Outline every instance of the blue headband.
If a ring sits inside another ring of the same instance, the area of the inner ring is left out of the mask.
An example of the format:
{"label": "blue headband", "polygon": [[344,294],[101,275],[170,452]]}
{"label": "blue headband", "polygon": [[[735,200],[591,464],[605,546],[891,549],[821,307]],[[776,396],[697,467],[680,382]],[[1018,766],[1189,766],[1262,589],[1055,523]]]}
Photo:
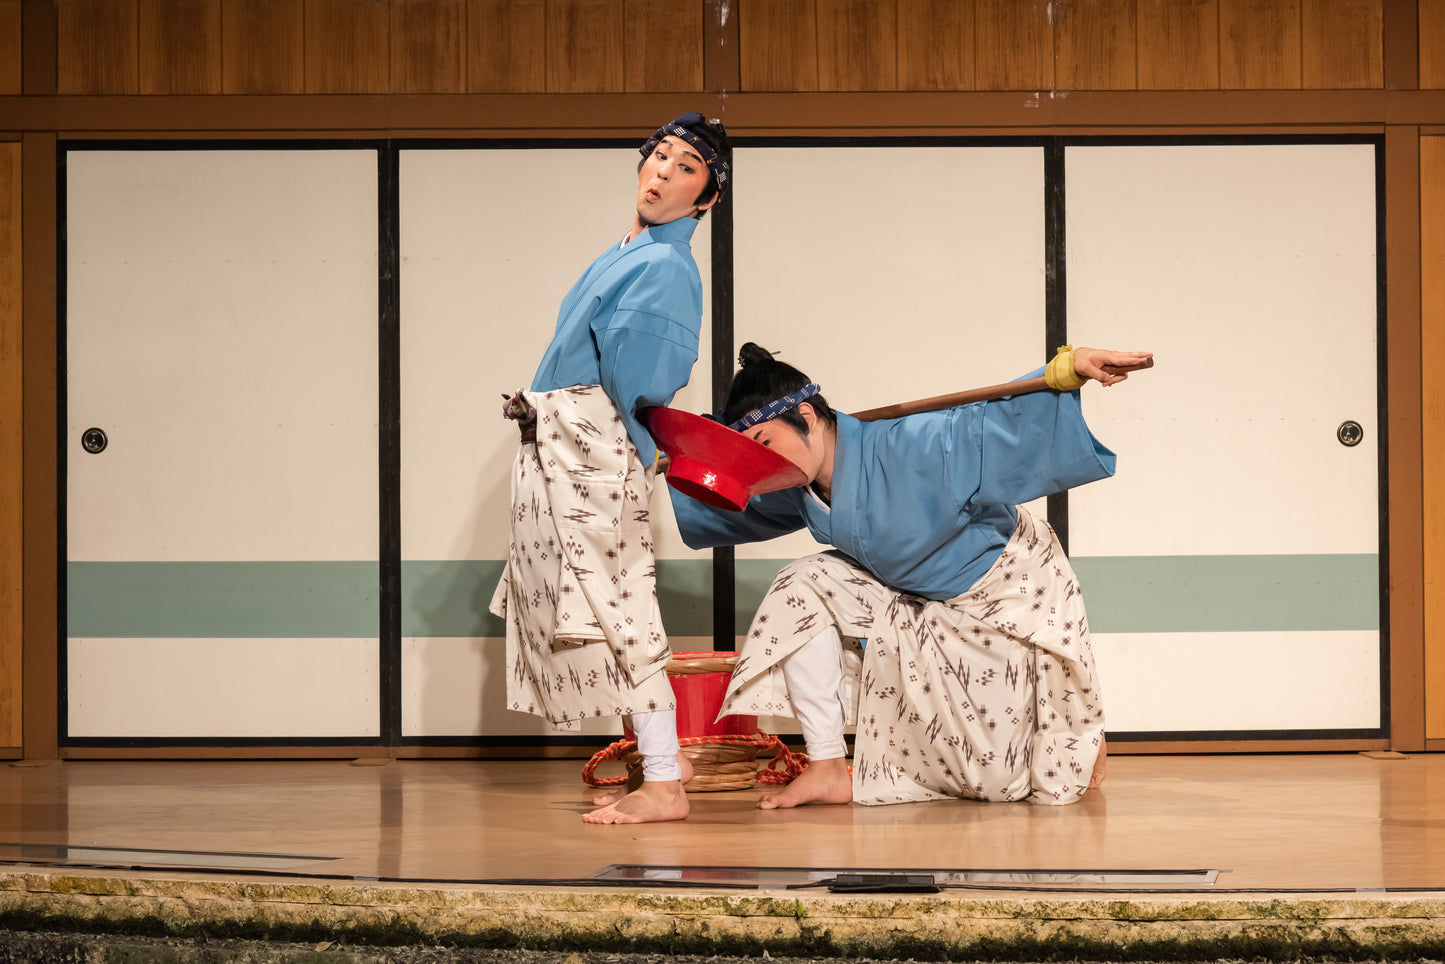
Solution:
{"label": "blue headband", "polygon": [[820,386],[815,383],[810,383],[797,391],[746,413],[742,418],[730,424],[729,428],[740,432],[749,427],[772,419],[796,407],[804,401],[820,392]]}
{"label": "blue headband", "polygon": [[[709,142],[696,133],[695,129],[706,123],[705,118],[697,112],[689,112],[662,126],[641,146],[640,152],[644,158],[650,156],[661,141],[668,136],[674,136],[684,141],[697,151],[712,173],[719,198],[725,192],[730,172],[730,165],[728,159],[717,154]],[[721,122],[714,119],[712,123],[721,128]]]}

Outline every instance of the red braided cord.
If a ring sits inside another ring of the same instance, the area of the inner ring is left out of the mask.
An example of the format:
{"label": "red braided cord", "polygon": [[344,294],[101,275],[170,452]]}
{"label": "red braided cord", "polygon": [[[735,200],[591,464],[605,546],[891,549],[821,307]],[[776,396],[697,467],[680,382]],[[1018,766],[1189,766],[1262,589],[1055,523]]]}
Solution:
{"label": "red braided cord", "polygon": [[[779,739],[772,737],[780,750],[757,775],[758,784],[784,785],[788,784],[805,770],[810,763],[805,753],[792,753]],[[778,769],[780,763],[782,768]]]}
{"label": "red braided cord", "polygon": [[[806,754],[792,752],[775,736],[760,732],[749,736],[724,734],[711,736],[679,738],[680,746],[728,745],[735,746],[758,746],[761,750],[774,749],[777,753],[757,775],[759,784],[785,785],[807,769],[808,761]],[[604,762],[617,760],[637,747],[636,740],[624,739],[615,742],[593,755],[583,767],[582,778],[587,785],[594,787],[614,786],[625,783],[627,776],[595,777],[597,766]]]}
{"label": "red braided cord", "polygon": [[593,776],[598,765],[603,762],[620,759],[623,754],[636,748],[636,740],[619,740],[593,755],[584,766],[582,770],[582,777],[587,786],[598,787],[617,785],[627,782],[625,776],[598,778]]}

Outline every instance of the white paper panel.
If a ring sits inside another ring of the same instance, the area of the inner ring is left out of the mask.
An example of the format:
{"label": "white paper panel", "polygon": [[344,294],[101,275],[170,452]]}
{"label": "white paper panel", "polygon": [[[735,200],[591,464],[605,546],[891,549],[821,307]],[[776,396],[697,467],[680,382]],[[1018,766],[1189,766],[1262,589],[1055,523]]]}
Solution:
{"label": "white paper panel", "polygon": [[[1367,145],[1184,146],[1070,147],[1067,152],[1068,326],[1074,343],[1156,351],[1157,367],[1116,388],[1084,390],[1086,415],[1096,434],[1120,454],[1117,478],[1077,490],[1071,497],[1071,551],[1078,555],[1378,552],[1376,374],[1377,286],[1374,148]],[[1347,418],[1364,426],[1364,441],[1351,449],[1340,444],[1335,430]]]}
{"label": "white paper panel", "polygon": [[1379,644],[1375,632],[1096,634],[1092,637],[1104,694],[1108,731],[1115,732],[1328,729],[1367,729],[1381,727]]}
{"label": "white paper panel", "polygon": [[[66,158],[67,496],[69,560],[364,560],[377,558],[377,165],[375,151],[190,151],[71,151]],[[106,430],[111,442],[102,455],[88,455],[80,448],[79,435],[92,425]]]}
{"label": "white paper panel", "polygon": [[[810,147],[738,149],[735,226],[735,341],[755,341],[818,381],[832,406],[849,412],[1011,380],[1044,363],[1044,294],[1043,150],[1035,147]],[[737,550],[739,558],[792,558],[819,550],[809,535],[800,534]]]}
{"label": "white paper panel", "polygon": [[[634,222],[638,155],[635,149],[401,151],[402,351],[402,558],[433,560],[505,559],[510,473],[518,442],[515,424],[500,417],[501,394],[528,386],[554,331],[560,302],[582,273],[608,246],[618,243]],[[710,301],[705,297],[699,363],[673,405],[693,411],[707,410],[709,398]],[[660,485],[655,497],[659,558],[697,556],[680,544]],[[710,285],[710,217],[702,219],[691,244],[707,292]]]}
{"label": "white paper panel", "polygon": [[[402,656],[403,701],[402,730],[409,737],[473,735],[502,736],[554,736],[558,734],[542,717],[506,710],[505,642],[499,638],[404,638]],[[584,721],[577,733],[605,737],[598,741],[598,750],[622,734],[622,722],[617,716]],[[712,650],[711,638],[672,637],[668,641],[675,652]]]}
{"label": "white paper panel", "polygon": [[219,639],[101,639],[70,638],[67,672],[68,732],[69,737],[374,737],[378,736],[378,644],[376,639]]}

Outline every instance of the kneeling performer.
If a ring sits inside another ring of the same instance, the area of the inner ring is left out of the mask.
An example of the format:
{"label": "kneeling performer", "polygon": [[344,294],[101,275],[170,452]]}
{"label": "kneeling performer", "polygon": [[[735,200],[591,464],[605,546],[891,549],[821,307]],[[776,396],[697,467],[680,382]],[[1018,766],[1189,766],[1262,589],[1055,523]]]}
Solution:
{"label": "kneeling performer", "polygon": [[[810,767],[786,788],[759,801],[763,809],[826,803],[882,804],[952,798],[1068,804],[1104,779],[1104,717],[1085,611],[1076,577],[1052,529],[1019,504],[1113,475],[1115,456],[1094,438],[1082,418],[1078,389],[1091,378],[1109,386],[1128,377],[1101,367],[1139,365],[1150,353],[1064,348],[1043,373],[1054,390],[869,423],[834,411],[808,377],[752,343],[744,345],[723,418],[735,429],[784,455],[804,470],[810,484],[754,497],[742,513],[716,509],[670,490],[680,531],[689,547],[699,548],[759,541],[805,528],[834,550],[797,560],[779,571],[752,622],[719,714],[797,716],[807,744]],[[844,738],[846,724],[856,724],[854,765],[849,775]]]}

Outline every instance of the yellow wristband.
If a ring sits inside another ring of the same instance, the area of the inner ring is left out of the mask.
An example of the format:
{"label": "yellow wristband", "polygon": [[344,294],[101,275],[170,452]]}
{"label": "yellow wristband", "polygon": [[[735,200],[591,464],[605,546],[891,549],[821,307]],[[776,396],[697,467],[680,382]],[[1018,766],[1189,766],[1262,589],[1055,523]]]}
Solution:
{"label": "yellow wristband", "polygon": [[1074,350],[1072,344],[1059,347],[1056,354],[1047,366],[1044,377],[1048,387],[1057,391],[1073,391],[1082,387],[1090,379],[1077,373],[1074,366]]}

